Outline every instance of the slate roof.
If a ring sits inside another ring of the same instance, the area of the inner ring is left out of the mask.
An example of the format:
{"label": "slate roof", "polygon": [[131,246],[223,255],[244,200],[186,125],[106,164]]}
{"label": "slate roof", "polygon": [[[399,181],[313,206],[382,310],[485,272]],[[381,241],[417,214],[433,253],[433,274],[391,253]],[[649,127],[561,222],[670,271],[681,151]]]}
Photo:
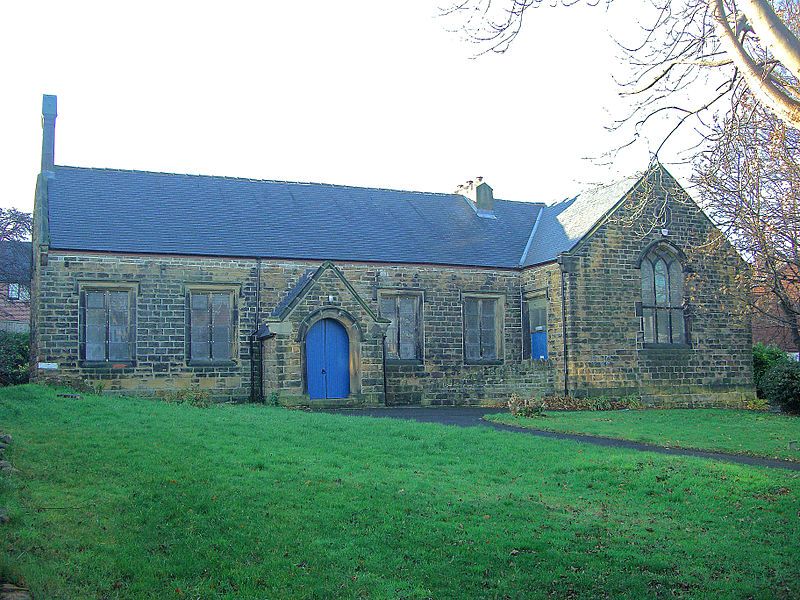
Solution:
{"label": "slate roof", "polygon": [[613,183],[592,188],[575,196],[544,208],[530,248],[521,266],[529,266],[553,260],[559,254],[570,249],[588,233],[597,222],[604,216],[636,185],[640,178],[636,176],[623,179]]}
{"label": "slate roof", "polygon": [[30,241],[0,241],[0,281],[11,283],[22,283],[29,285],[31,280],[32,258],[32,246]]}
{"label": "slate roof", "polygon": [[570,248],[627,190],[624,185],[608,186],[602,191],[588,192],[548,208],[541,203],[494,200],[495,219],[478,217],[469,200],[459,195],[333,185],[135,171],[55,166],[55,176],[48,181],[50,244],[52,249],[347,261],[438,264],[515,268],[554,260],[559,253]]}

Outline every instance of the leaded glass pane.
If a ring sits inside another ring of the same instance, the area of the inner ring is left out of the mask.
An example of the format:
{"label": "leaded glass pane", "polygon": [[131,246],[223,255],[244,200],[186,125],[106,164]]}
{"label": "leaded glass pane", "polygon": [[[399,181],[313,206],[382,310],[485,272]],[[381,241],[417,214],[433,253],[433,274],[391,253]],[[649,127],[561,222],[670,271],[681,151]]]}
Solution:
{"label": "leaded glass pane", "polygon": [[398,358],[398,321],[396,311],[396,297],[392,296],[385,296],[380,298],[380,306],[379,308],[381,317],[392,320],[386,332],[386,352],[388,358]]}
{"label": "leaded glass pane", "polygon": [[109,340],[108,344],[109,360],[126,360],[130,359],[130,337],[129,314],[129,292],[109,292]]}
{"label": "leaded glass pane", "polygon": [[671,307],[679,307],[683,305],[683,275],[681,266],[679,262],[675,261],[670,264],[669,269],[670,302]]}
{"label": "leaded glass pane", "polygon": [[105,309],[105,292],[97,291],[86,291],[86,307],[90,309]]}
{"label": "leaded glass pane", "polygon": [[191,305],[192,307],[190,317],[191,325],[190,338],[191,342],[190,353],[192,359],[201,360],[210,358],[210,317],[208,307],[208,296],[205,294],[191,294]]}
{"label": "leaded glass pane", "polygon": [[642,301],[644,305],[649,306],[655,305],[654,286],[654,281],[652,265],[649,260],[644,260],[641,266],[642,288]]}
{"label": "leaded glass pane", "polygon": [[416,297],[402,296],[398,298],[399,328],[399,357],[402,359],[412,359],[417,358],[417,317]]}
{"label": "leaded glass pane", "polygon": [[671,311],[668,309],[659,309],[656,310],[657,336],[657,343],[671,343],[670,336],[670,315]]}
{"label": "leaded glass pane", "polygon": [[655,303],[659,306],[664,306],[668,305],[668,276],[666,263],[660,258],[654,265],[655,297]]}
{"label": "leaded glass pane", "polygon": [[683,309],[674,309],[671,311],[672,315],[672,343],[680,344],[685,342],[686,338],[685,333],[685,326]]}
{"label": "leaded glass pane", "polygon": [[85,329],[85,359],[89,361],[102,361],[106,360],[106,341],[107,319],[105,307],[105,292],[86,292]]}
{"label": "leaded glass pane", "polygon": [[643,321],[644,343],[655,343],[655,326],[654,309],[650,308],[643,308],[642,315],[643,313]]}
{"label": "leaded glass pane", "polygon": [[546,298],[542,297],[533,299],[528,302],[528,310],[530,330],[531,333],[538,331],[546,331],[547,327],[547,319]]}
{"label": "leaded glass pane", "polygon": [[192,310],[208,310],[208,295],[204,293],[191,294],[191,306]]}
{"label": "leaded glass pane", "polygon": [[226,293],[212,294],[212,353],[211,355],[214,360],[227,360],[231,358],[232,336],[232,322],[231,299],[230,294]]}
{"label": "leaded glass pane", "polygon": [[467,298],[464,302],[464,324],[465,352],[467,360],[479,360],[481,356],[480,347],[480,320],[479,301],[474,298]]}
{"label": "leaded glass pane", "polygon": [[496,349],[495,326],[496,299],[483,299],[481,302],[480,340],[481,346],[481,357],[485,359],[495,359],[497,355]]}

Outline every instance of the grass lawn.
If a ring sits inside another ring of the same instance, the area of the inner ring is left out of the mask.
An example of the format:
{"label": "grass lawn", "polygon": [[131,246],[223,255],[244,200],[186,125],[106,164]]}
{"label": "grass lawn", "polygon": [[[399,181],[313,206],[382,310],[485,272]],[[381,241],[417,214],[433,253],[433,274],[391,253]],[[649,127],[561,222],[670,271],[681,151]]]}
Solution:
{"label": "grass lawn", "polygon": [[[518,426],[551,431],[588,434],[643,442],[672,447],[692,448],[779,458],[800,461],[800,417],[741,410],[711,409],[673,409],[669,410],[580,411],[560,411],[546,412],[545,418],[517,418],[507,413],[498,413],[485,416],[487,420]],[[793,450],[788,444],[793,441],[798,443]]]}
{"label": "grass lawn", "polygon": [[19,472],[0,478],[0,505],[8,506],[12,522],[0,527],[0,577],[27,584],[38,599],[142,598],[428,598],[643,597],[800,598],[800,474],[785,470],[760,468],[593,446],[479,428],[460,428],[395,420],[306,413],[249,405],[196,408],[147,400],[104,397],[58,398],[52,389],[24,386],[0,389],[0,427],[15,436],[7,454]]}

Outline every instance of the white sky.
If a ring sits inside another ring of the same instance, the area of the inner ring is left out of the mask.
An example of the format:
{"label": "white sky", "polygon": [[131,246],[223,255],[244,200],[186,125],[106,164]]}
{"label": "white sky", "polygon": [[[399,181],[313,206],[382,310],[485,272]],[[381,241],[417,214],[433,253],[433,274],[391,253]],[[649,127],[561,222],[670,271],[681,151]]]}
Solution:
{"label": "white sky", "polygon": [[437,0],[379,2],[375,0],[224,2],[4,2],[0,8],[0,206],[30,210],[41,153],[41,93],[57,94],[56,164],[194,173],[448,192],[467,179],[483,175],[499,198],[553,202],[592,183],[627,175],[648,165],[648,144],[640,144],[611,170],[582,159],[612,147],[615,139],[604,130],[619,99],[611,76],[617,53],[606,29],[631,26],[641,0],[618,0],[608,13],[604,7],[540,8],[529,16],[526,27],[508,53],[469,60],[476,48],[446,30],[437,15]]}

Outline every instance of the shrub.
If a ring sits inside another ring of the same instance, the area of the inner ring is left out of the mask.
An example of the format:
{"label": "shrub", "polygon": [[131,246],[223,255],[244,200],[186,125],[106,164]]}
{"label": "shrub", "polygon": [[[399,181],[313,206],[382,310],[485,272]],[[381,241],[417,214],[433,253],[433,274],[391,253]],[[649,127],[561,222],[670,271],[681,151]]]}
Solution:
{"label": "shrub", "polygon": [[755,399],[749,400],[745,402],[744,407],[746,410],[759,411],[765,411],[769,409],[769,404],[765,398],[756,397]]}
{"label": "shrub", "polygon": [[779,405],[786,411],[795,413],[800,411],[800,363],[794,361],[778,362],[762,376],[761,384],[763,389],[765,398],[771,403]]}
{"label": "shrub", "polygon": [[642,409],[643,405],[640,398],[636,395],[623,396],[617,399],[604,395],[592,397],[579,398],[555,394],[543,396],[542,398],[534,397],[527,399],[518,393],[513,393],[508,403],[510,412],[515,416],[531,416],[544,417],[543,410],[568,411],[599,411],[629,409]]}
{"label": "shrub", "polygon": [[644,407],[640,397],[634,394],[621,397],[618,401],[620,405],[619,408],[635,410],[643,409]]}
{"label": "shrub", "polygon": [[526,398],[513,392],[508,402],[508,406],[512,416],[532,418],[537,417],[546,417],[543,412],[544,408],[544,402],[536,397]]}
{"label": "shrub", "polygon": [[786,352],[774,345],[766,345],[762,343],[757,343],[753,345],[753,355],[754,381],[758,396],[763,398],[766,397],[762,384],[763,376],[776,365],[791,362]]}
{"label": "shrub", "polygon": [[206,408],[211,405],[210,393],[205,390],[201,390],[195,386],[191,388],[177,390],[165,393],[162,397],[165,402],[179,404],[187,404],[195,407]]}
{"label": "shrub", "polygon": [[18,333],[0,332],[0,386],[21,384],[29,381],[29,356],[30,352],[29,335],[25,333]]}
{"label": "shrub", "polygon": [[595,411],[604,411],[612,409],[612,403],[610,399],[606,396],[596,396],[598,397],[587,398],[587,409]]}

